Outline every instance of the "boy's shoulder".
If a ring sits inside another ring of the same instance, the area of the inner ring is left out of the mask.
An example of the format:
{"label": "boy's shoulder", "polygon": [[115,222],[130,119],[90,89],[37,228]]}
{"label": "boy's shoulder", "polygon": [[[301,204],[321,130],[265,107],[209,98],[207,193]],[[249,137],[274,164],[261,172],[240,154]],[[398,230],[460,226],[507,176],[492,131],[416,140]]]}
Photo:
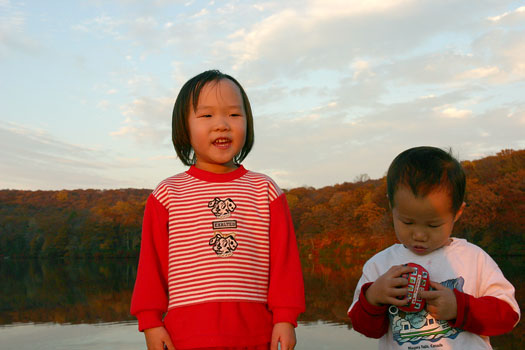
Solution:
{"label": "boy's shoulder", "polygon": [[452,255],[456,256],[460,256],[465,259],[470,259],[475,256],[479,256],[492,259],[488,253],[484,249],[477,245],[473,243],[467,241],[466,239],[462,238],[453,237],[450,245],[446,247],[445,251],[447,255],[451,256]]}
{"label": "boy's shoulder", "polygon": [[450,246],[449,244],[448,248],[460,251],[464,249],[467,249],[475,251],[487,253],[481,247],[475,244],[470,242],[463,238],[453,237],[451,237],[452,240]]}

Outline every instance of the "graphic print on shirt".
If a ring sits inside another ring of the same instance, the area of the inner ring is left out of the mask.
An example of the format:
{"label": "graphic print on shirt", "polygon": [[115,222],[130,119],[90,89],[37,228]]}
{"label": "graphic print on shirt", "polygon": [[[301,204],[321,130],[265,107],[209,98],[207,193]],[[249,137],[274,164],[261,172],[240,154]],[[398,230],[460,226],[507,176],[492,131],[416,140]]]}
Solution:
{"label": "graphic print on shirt", "polygon": [[219,219],[226,218],[230,217],[232,212],[237,208],[236,204],[229,198],[222,200],[220,198],[216,197],[213,200],[208,203],[208,207],[211,208],[212,213]]}
{"label": "graphic print on shirt", "polygon": [[213,251],[220,257],[228,257],[233,255],[233,251],[237,249],[238,244],[234,237],[235,233],[228,234],[224,234],[217,230],[214,237],[210,239],[209,244],[213,246]]}
{"label": "graphic print on shirt", "polygon": [[[238,248],[238,243],[235,239],[235,232],[227,233],[223,233],[218,229],[233,229],[237,228],[237,220],[218,220],[212,221],[212,228],[214,231],[213,236],[209,241],[209,245],[211,245],[213,250],[217,255],[219,257],[223,258],[232,256],[234,251]],[[222,200],[218,197],[216,197],[208,203],[208,207],[211,208],[211,212],[219,219],[225,219],[230,217],[237,207],[237,206],[231,198],[227,198]]]}
{"label": "graphic print on shirt", "polygon": [[[389,308],[389,316],[390,324],[394,340],[400,345],[406,343],[417,344],[423,341],[429,341],[433,343],[438,341],[443,338],[455,339],[462,330],[456,328],[452,328],[446,320],[436,320],[424,309],[418,312],[412,313],[408,313],[401,310],[392,304]],[[456,289],[462,292],[464,283],[463,277],[447,280],[439,284],[451,289]]]}

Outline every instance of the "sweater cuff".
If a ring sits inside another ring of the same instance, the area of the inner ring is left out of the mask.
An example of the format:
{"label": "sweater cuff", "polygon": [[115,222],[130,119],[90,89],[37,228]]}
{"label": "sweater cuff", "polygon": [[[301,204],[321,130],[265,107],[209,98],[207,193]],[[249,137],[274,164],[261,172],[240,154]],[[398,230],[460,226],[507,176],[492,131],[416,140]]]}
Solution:
{"label": "sweater cuff", "polygon": [[456,289],[453,289],[456,298],[457,308],[457,315],[455,320],[449,320],[448,322],[451,327],[456,328],[463,328],[468,312],[469,306],[468,297],[465,293],[461,292]]}
{"label": "sweater cuff", "polygon": [[142,311],[136,314],[138,321],[139,331],[143,332],[146,329],[152,328],[159,327],[163,326],[163,322],[162,319],[163,313],[159,311],[155,310],[148,310],[146,311]]}
{"label": "sweater cuff", "polygon": [[300,309],[292,308],[275,308],[272,310],[273,316],[273,324],[275,325],[276,323],[285,322],[290,323],[295,327],[297,327],[297,319],[301,311]]}
{"label": "sweater cuff", "polygon": [[365,294],[367,290],[372,284],[374,282],[368,282],[361,287],[361,291],[359,296],[359,300],[365,312],[369,314],[370,315],[376,316],[383,315],[386,311],[388,307],[388,305],[377,306],[370,304],[366,298]]}

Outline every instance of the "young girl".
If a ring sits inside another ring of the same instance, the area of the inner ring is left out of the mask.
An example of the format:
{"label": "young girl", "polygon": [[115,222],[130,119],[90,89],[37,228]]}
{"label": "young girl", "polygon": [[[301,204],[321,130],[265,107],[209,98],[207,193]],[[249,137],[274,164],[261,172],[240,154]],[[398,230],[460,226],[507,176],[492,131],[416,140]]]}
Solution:
{"label": "young girl", "polygon": [[131,313],[137,317],[140,331],[144,331],[148,350],[175,349],[278,349],[278,342],[283,350],[293,349],[295,345],[295,329],[298,315],[304,311],[304,288],[294,231],[285,195],[269,177],[246,170],[240,163],[248,155],[254,142],[253,119],[248,97],[241,86],[233,77],[214,70],[202,73],[188,81],[182,88],[175,102],[172,121],[173,142],[179,158],[190,170],[163,180],[148,198],[144,216],[139,266],[131,304]]}

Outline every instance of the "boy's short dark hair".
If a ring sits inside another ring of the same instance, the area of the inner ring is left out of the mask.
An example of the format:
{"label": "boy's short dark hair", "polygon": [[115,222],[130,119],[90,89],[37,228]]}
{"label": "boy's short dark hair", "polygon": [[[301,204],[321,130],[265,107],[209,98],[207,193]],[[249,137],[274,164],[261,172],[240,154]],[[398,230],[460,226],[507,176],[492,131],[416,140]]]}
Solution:
{"label": "boy's short dark hair", "polygon": [[223,73],[218,70],[209,70],[199,74],[188,81],[183,85],[176,99],[172,116],[172,138],[173,144],[179,158],[185,165],[190,166],[195,163],[195,156],[190,141],[190,136],[188,128],[187,117],[189,113],[189,108],[196,110],[200,93],[203,87],[210,82],[218,82],[223,79],[228,79],[234,83],[240,90],[246,115],[246,139],[243,147],[238,155],[234,157],[234,162],[239,165],[250,152],[254,142],[254,136],[253,117],[249,100],[244,90],[238,81],[229,75]]}
{"label": "boy's short dark hair", "polygon": [[463,169],[460,163],[450,153],[435,147],[423,146],[409,149],[402,152],[393,160],[388,170],[387,177],[387,191],[390,204],[393,209],[394,205],[394,196],[395,192],[400,185],[404,185],[409,186],[415,196],[425,196],[437,188],[441,188],[447,190],[450,195],[452,203],[452,210],[454,214],[461,208],[464,198],[466,183],[466,177]]}

